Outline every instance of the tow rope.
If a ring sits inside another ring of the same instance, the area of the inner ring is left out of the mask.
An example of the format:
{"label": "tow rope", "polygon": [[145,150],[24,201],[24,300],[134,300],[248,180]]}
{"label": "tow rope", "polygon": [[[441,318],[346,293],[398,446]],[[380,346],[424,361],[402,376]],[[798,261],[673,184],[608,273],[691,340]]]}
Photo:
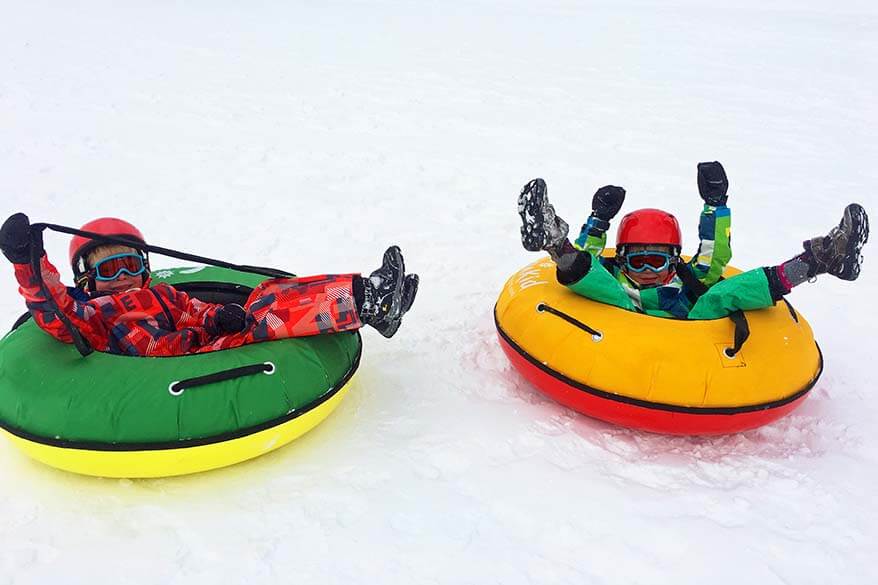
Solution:
{"label": "tow rope", "polygon": [[118,244],[144,251],[188,261],[277,278],[291,277],[295,274],[282,270],[273,268],[247,265],[240,265],[162,247],[150,245],[124,237],[108,236],[60,225],[47,223],[33,223],[31,227],[31,266],[40,284],[41,291],[52,308],[53,314],[63,323],[70,333],[74,344],[84,358],[94,351],[78,329],[60,309],[48,291],[43,278],[40,262],[43,253],[42,232],[47,229],[65,234],[82,236],[92,240],[108,244]]}

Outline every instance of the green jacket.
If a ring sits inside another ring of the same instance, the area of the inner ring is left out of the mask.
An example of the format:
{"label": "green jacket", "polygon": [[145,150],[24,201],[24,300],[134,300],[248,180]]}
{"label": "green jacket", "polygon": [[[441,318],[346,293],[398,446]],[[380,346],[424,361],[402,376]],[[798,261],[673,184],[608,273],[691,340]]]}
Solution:
{"label": "green jacket", "polygon": [[716,207],[705,205],[701,213],[699,224],[699,247],[687,265],[696,280],[710,289],[700,297],[675,273],[671,281],[662,286],[640,289],[628,278],[612,258],[604,258],[600,255],[606,245],[606,233],[593,237],[585,228],[573,246],[592,255],[591,269],[579,280],[567,286],[575,292],[591,299],[655,316],[697,319],[720,318],[739,308],[747,310],[769,306],[773,303],[764,271],[759,269],[725,280],[715,287],[732,255],[730,244],[730,209],[724,206]]}

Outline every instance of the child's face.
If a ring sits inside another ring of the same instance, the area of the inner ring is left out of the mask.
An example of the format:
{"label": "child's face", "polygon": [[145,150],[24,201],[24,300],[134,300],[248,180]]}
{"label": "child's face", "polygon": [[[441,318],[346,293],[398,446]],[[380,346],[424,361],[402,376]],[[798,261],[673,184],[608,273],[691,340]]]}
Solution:
{"label": "child's face", "polygon": [[[136,251],[130,248],[119,246],[98,247],[88,258],[89,264],[93,267],[95,292],[121,292],[143,286],[145,274],[142,270],[144,265]],[[101,279],[100,275],[113,278],[109,280]],[[137,274],[131,274],[131,273],[141,271]]]}
{"label": "child's face", "polygon": [[141,288],[143,284],[143,279],[142,275],[133,276],[123,273],[111,281],[95,280],[95,287],[98,292],[122,292],[136,288]]}
{"label": "child's face", "polygon": [[[661,270],[656,272],[649,267],[639,272],[628,268],[628,262],[622,268],[628,278],[634,282],[639,288],[647,288],[667,283],[674,268],[670,263]],[[631,244],[626,247],[626,255],[633,254],[639,252],[654,252],[671,255],[672,251],[670,247],[665,245],[647,245]]]}

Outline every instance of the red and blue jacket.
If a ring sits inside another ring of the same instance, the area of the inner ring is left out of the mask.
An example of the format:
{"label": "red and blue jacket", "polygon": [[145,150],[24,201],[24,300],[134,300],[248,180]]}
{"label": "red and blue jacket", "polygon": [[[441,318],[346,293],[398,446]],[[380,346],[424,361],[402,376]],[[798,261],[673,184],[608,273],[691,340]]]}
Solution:
{"label": "red and blue jacket", "polygon": [[124,292],[94,295],[84,301],[81,290],[71,294],[61,280],[57,270],[44,255],[41,259],[42,287],[30,264],[14,264],[15,275],[28,310],[41,328],[62,342],[72,343],[71,333],[55,313],[53,303],[82,334],[85,340],[98,351],[131,355],[179,355],[191,352],[220,334],[216,321],[216,312],[222,305],[207,303],[195,299],[167,284],[128,290]]}
{"label": "red and blue jacket", "polygon": [[42,284],[30,264],[14,264],[15,275],[29,311],[41,328],[62,342],[73,343],[72,335],[55,311],[55,306],[79,330],[86,341],[98,351],[136,356],[172,356],[226,349],[250,343],[354,330],[362,327],[352,289],[354,274],[325,275],[272,279],[263,282],[252,291],[244,306],[247,312],[244,331],[224,334],[217,322],[217,311],[224,305],[202,302],[165,283],[114,293],[87,296],[75,288],[73,293],[61,282],[59,273],[44,255],[41,259]]}

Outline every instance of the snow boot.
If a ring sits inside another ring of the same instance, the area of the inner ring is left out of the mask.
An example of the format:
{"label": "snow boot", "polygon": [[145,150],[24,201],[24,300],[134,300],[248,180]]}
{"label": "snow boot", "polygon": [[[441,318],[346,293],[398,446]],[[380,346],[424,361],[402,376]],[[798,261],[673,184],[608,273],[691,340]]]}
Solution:
{"label": "snow boot", "polygon": [[869,225],[867,213],[862,206],[852,203],[845,208],[842,221],[825,236],[814,238],[803,243],[806,252],[801,257],[809,266],[809,276],[828,273],[844,280],[852,281],[858,278],[861,266],[861,251],[869,236]]}
{"label": "snow boot", "polygon": [[548,201],[546,193],[546,183],[538,178],[531,181],[522,189],[518,201],[518,212],[522,220],[521,233],[523,247],[530,251],[551,251],[559,250],[566,238],[569,230],[568,224],[562,219],[556,216],[554,208]]}
{"label": "snow boot", "polygon": [[386,338],[392,337],[400,327],[402,317],[410,310],[416,296],[419,284],[419,276],[416,274],[406,275],[404,280],[401,307],[401,311],[399,315],[396,319],[386,319],[373,327]]}
{"label": "snow boot", "polygon": [[399,247],[391,246],[384,253],[382,266],[373,272],[367,277],[359,277],[362,285],[362,301],[358,308],[361,321],[376,328],[385,327],[387,323],[397,320],[401,315],[403,301],[404,267],[404,261]]}

